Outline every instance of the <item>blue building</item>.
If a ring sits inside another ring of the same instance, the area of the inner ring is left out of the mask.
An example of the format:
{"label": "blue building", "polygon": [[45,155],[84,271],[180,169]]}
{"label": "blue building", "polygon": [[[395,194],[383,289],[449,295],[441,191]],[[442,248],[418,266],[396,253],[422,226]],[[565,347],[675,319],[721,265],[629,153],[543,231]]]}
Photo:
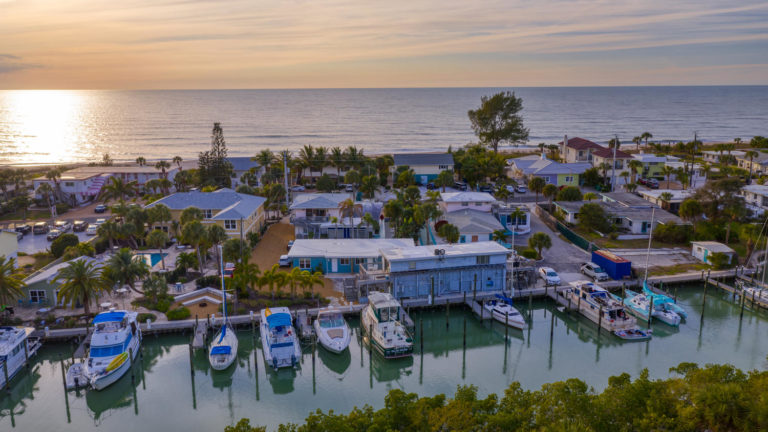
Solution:
{"label": "blue building", "polygon": [[358,273],[361,267],[371,270],[382,269],[381,251],[385,249],[404,248],[415,248],[413,239],[296,239],[288,254],[293,267],[298,267],[304,270],[319,271],[328,274]]}

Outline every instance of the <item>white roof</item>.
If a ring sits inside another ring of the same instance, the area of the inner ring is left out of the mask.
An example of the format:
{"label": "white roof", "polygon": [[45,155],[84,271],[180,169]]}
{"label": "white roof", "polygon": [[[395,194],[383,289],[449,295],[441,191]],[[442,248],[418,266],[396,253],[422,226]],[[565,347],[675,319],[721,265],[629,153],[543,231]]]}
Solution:
{"label": "white roof", "polygon": [[381,250],[385,249],[402,248],[410,248],[414,247],[414,241],[411,239],[404,239],[399,239],[296,239],[288,254],[288,258],[302,258],[313,257],[336,258],[348,258],[352,257],[367,258],[377,257],[381,256]]}
{"label": "white roof", "polygon": [[742,187],[742,190],[758,195],[764,196],[768,196],[768,185],[750,184],[752,185],[746,185]]}
{"label": "white roof", "polygon": [[700,246],[710,251],[715,253],[719,252],[724,253],[735,253],[735,251],[726,245],[722,243],[711,241],[693,241],[692,245]]}
{"label": "white roof", "polygon": [[668,192],[672,195],[672,200],[676,201],[680,200],[681,201],[693,196],[696,192],[692,190],[683,190],[661,189],[656,189],[654,190],[639,190],[638,193],[647,197],[655,199],[660,199],[661,194]]}
{"label": "white roof", "polygon": [[466,192],[449,192],[441,193],[441,199],[445,202],[495,202],[496,200],[493,196],[488,193],[484,192],[476,192],[468,191]]}
{"label": "white roof", "polygon": [[659,156],[652,154],[641,153],[639,154],[633,154],[634,158],[641,161],[642,162],[666,162],[666,157],[664,156]]}
{"label": "white roof", "polygon": [[394,298],[391,294],[382,292],[371,292],[368,297],[369,303],[375,308],[382,308],[386,307],[390,308],[395,307],[399,308],[400,304]]}
{"label": "white roof", "polygon": [[448,244],[417,246],[406,248],[394,248],[382,250],[382,256],[391,261],[435,259],[435,249],[444,250],[446,257],[454,257],[484,255],[503,254],[509,253],[508,249],[493,241],[486,241],[484,242],[478,242],[454,244]]}

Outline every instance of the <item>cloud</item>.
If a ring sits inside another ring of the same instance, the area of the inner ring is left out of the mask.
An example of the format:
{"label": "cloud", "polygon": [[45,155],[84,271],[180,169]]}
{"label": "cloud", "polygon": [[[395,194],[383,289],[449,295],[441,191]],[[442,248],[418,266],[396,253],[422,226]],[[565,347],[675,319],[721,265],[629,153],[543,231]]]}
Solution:
{"label": "cloud", "polygon": [[32,69],[42,67],[38,64],[30,63],[23,62],[21,57],[14,55],[10,54],[6,54],[0,53],[0,74],[8,74],[8,73],[20,71],[28,69]]}

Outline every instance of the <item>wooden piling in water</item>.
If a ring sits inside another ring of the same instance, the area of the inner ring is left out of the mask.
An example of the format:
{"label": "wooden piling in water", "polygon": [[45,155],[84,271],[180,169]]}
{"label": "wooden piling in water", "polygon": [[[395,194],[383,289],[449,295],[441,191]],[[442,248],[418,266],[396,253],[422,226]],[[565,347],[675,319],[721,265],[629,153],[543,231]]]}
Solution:
{"label": "wooden piling in water", "polygon": [[740,322],[743,318],[743,316],[745,304],[745,298],[743,288],[740,294],[740,301],[741,305],[740,310]]}
{"label": "wooden piling in water", "polygon": [[677,302],[677,293],[678,287],[679,286],[675,285],[674,293],[674,297],[673,300],[676,305]]}
{"label": "wooden piling in water", "polygon": [[506,346],[508,339],[508,330],[509,329],[508,322],[508,315],[509,314],[505,313],[505,346]]}
{"label": "wooden piling in water", "polygon": [[190,342],[188,346],[189,355],[189,359],[191,375],[194,376],[193,356],[193,351],[192,342]]}
{"label": "wooden piling in water", "polygon": [[654,304],[653,299],[652,297],[649,297],[649,303],[648,322],[648,328],[650,329],[652,325],[652,321],[653,305]]}
{"label": "wooden piling in water", "polygon": [[529,288],[528,304],[528,308],[529,320],[530,322],[532,319],[532,289]]}
{"label": "wooden piling in water", "polygon": [[601,305],[599,310],[598,329],[598,335],[600,334],[602,325],[603,312],[603,308]]}
{"label": "wooden piling in water", "polygon": [[463,322],[463,349],[466,350],[466,317],[465,315]]}
{"label": "wooden piling in water", "polygon": [[473,303],[476,299],[477,285],[477,274],[474,274],[473,291]]}
{"label": "wooden piling in water", "polygon": [[420,351],[423,355],[423,339],[424,341],[423,332],[423,320],[421,316],[419,318],[419,337],[420,347]]}
{"label": "wooden piling in water", "polygon": [[135,379],[135,377],[133,365],[133,348],[129,348],[129,359],[128,357],[129,363],[129,368],[131,372],[131,382],[134,383]]}
{"label": "wooden piling in water", "polygon": [[702,313],[703,315],[704,311],[703,309],[706,303],[706,298],[707,292],[709,275],[707,278],[705,280],[703,296],[702,305]]}
{"label": "wooden piling in water", "polygon": [[449,314],[450,304],[449,299],[446,299],[446,331],[450,330],[449,329]]}

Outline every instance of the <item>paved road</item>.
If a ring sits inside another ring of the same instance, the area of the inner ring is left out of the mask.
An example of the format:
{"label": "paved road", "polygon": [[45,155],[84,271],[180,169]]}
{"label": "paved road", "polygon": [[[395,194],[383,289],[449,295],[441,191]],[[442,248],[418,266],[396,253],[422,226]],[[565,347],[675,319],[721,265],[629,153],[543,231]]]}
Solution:
{"label": "paved road", "polygon": [[[589,260],[589,253],[571,243],[560,238],[559,233],[553,231],[541,221],[539,217],[534,214],[533,209],[534,204],[527,204],[531,211],[531,234],[538,232],[544,232],[549,235],[552,241],[552,248],[542,251],[543,259],[543,265],[549,266],[553,268],[559,273],[574,273],[578,274],[582,263]],[[527,236],[522,236],[521,240],[527,241]]]}

